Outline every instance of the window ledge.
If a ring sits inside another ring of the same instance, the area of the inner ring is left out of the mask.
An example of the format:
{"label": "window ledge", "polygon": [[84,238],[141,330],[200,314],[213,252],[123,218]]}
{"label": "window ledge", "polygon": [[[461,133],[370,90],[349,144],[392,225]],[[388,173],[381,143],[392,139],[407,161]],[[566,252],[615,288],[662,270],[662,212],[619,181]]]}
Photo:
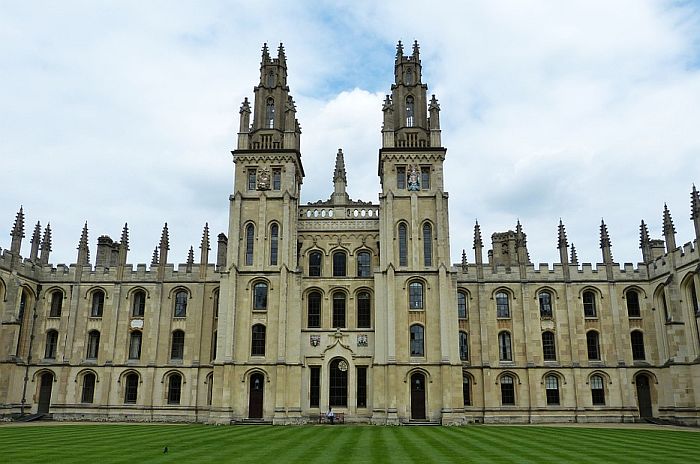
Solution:
{"label": "window ledge", "polygon": [[642,320],[642,316],[629,316],[627,317],[631,320]]}
{"label": "window ledge", "polygon": [[497,320],[501,321],[510,320],[513,318],[509,317],[497,317]]}
{"label": "window ledge", "polygon": [[600,319],[596,316],[584,316],[584,319],[587,321],[597,320]]}
{"label": "window ledge", "polygon": [[267,313],[267,309],[253,309],[252,312],[255,313]]}

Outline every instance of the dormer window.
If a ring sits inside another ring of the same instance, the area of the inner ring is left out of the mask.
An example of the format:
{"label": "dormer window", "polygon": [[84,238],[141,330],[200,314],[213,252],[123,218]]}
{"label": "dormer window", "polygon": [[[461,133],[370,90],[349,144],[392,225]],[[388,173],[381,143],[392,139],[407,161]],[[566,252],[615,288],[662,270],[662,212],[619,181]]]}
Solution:
{"label": "dormer window", "polygon": [[265,124],[267,128],[274,128],[275,106],[273,98],[268,98],[266,105],[266,115]]}
{"label": "dormer window", "polygon": [[414,125],[414,99],[411,95],[406,98],[406,126],[409,127],[413,127]]}

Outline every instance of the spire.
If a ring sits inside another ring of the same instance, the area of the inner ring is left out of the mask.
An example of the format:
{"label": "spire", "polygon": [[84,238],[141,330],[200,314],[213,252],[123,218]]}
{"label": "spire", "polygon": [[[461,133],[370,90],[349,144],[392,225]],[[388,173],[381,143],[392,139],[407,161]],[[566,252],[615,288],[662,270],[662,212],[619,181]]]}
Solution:
{"label": "spire", "polygon": [[260,64],[264,64],[270,61],[270,57],[268,48],[267,43],[265,43],[263,44],[262,53],[262,63]]}
{"label": "spire", "polygon": [[159,252],[160,250],[159,259],[159,263],[161,267],[167,264],[168,255],[169,247],[169,234],[168,227],[166,222],[163,228],[159,246]]}
{"label": "spire", "polygon": [[462,259],[461,263],[462,271],[465,272],[467,271],[468,267],[466,251],[463,248],[462,253],[462,255],[461,259]]}
{"label": "spire", "polygon": [[153,251],[151,265],[153,266],[157,266],[159,263],[159,257],[158,250],[158,246],[156,246]]}
{"label": "spire", "polygon": [[526,234],[524,234],[521,223],[518,218],[516,226],[516,250],[519,264],[525,264],[530,262],[529,255],[527,249],[527,245]]}
{"label": "spire", "polygon": [[37,221],[32,236],[31,240],[31,244],[30,261],[36,262],[38,257],[38,253],[41,240],[41,225],[39,221]]}
{"label": "spire", "polygon": [[671,215],[666,203],[664,204],[663,221],[663,229],[666,245],[666,249],[667,253],[670,253],[676,249],[676,245],[675,236],[676,231],[672,220]]}
{"label": "spire", "polygon": [[652,261],[651,244],[647,225],[646,225],[644,220],[641,220],[640,229],[640,248],[642,252],[642,258],[645,263]]}
{"label": "spire", "polygon": [[696,235],[696,239],[700,246],[700,195],[697,190],[695,184],[693,184],[691,195],[691,219],[694,223],[695,231]]}
{"label": "spire", "polygon": [[414,40],[412,51],[412,56],[415,61],[419,60],[419,52],[420,48],[418,43],[417,40]]}
{"label": "spire", "polygon": [[186,264],[186,272],[191,273],[194,262],[194,253],[193,246],[190,246],[188,253]]}
{"label": "spire", "polygon": [[200,265],[205,267],[208,263],[208,253],[210,250],[210,245],[209,230],[208,223],[205,223],[201,242],[200,247],[201,252],[200,257]]}
{"label": "spire", "polygon": [[81,235],[79,242],[78,247],[77,265],[81,266],[90,264],[90,257],[88,243],[88,224],[86,220]]}
{"label": "spire", "polygon": [[483,248],[482,236],[481,233],[480,226],[477,219],[474,228],[474,240],[473,247],[475,250],[479,248]]}
{"label": "spire", "polygon": [[20,252],[22,239],[25,237],[25,233],[24,224],[25,218],[22,205],[17,213],[11,234],[12,239],[11,246],[11,252],[16,255],[19,255]]}
{"label": "spire", "polygon": [[[567,255],[568,241],[564,225],[560,217],[558,228],[558,244],[557,248],[559,249],[560,255],[560,262],[565,265],[568,264],[568,257]],[[565,270],[568,272],[568,269]]]}
{"label": "spire", "polygon": [[475,251],[475,261],[477,265],[477,273],[480,277],[483,270],[481,266],[483,263],[483,257],[482,253],[483,245],[481,232],[480,227],[477,219],[474,228],[474,235],[473,248]]}
{"label": "spire", "polygon": [[396,49],[396,60],[399,61],[403,58],[403,55],[404,51],[402,42],[399,39]]}
{"label": "spire", "polygon": [[600,232],[600,246],[603,253],[603,259],[604,263],[608,264],[613,262],[612,254],[611,249],[611,242],[608,233],[607,227],[603,219],[601,219]]}
{"label": "spire", "polygon": [[52,236],[50,225],[48,223],[44,231],[40,248],[41,249],[40,260],[40,264],[48,264],[50,252],[52,251]]}
{"label": "spire", "polygon": [[121,243],[120,241],[121,246],[125,248],[128,252],[129,248],[129,234],[128,223],[125,223],[122,231],[121,238]]}
{"label": "spire", "polygon": [[280,64],[284,65],[286,62],[286,57],[284,47],[282,42],[280,42],[280,44],[277,51],[278,51],[278,59],[280,63]]}
{"label": "spire", "polygon": [[345,183],[347,183],[344,156],[341,148],[339,148],[336,155],[335,168],[333,180],[335,182],[341,179]]}
{"label": "spire", "polygon": [[578,265],[578,258],[576,249],[574,244],[572,242],[571,244],[571,248],[570,263],[576,265]]}

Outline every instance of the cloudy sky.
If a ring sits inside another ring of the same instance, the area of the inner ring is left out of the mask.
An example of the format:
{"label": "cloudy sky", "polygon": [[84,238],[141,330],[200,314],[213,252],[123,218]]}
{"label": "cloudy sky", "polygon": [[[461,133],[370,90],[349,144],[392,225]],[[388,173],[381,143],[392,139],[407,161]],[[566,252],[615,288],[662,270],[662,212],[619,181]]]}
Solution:
{"label": "cloudy sky", "polygon": [[557,225],[561,217],[582,262],[601,262],[598,244],[601,217],[608,224],[616,262],[638,262],[638,223],[645,218],[653,237],[660,237],[663,205],[668,202],[682,244],[695,238],[688,212],[692,183],[700,184],[700,7],[699,3],[633,0],[599,1],[310,2],[236,1],[32,2],[0,0],[0,231],[0,248],[10,248],[9,232],[20,204],[28,217],[23,253],[28,256],[30,233],[37,220],[53,228],[53,263],[74,263],[82,224],[88,221],[93,259],[99,234],[118,239],[124,223],[128,221],[132,238],[129,262],[149,262],[165,221],[170,225],[171,262],[184,263],[190,244],[197,250],[205,221],[215,235],[226,231],[239,105],[257,83],[262,42],[284,43],[288,56],[289,82],[303,130],[302,151],[306,175],[302,191],[303,203],[330,197],[334,155],[341,146],[346,155],[350,195],[355,199],[378,202],[379,181],[375,174],[380,137],[381,103],[391,84],[396,41],[420,41],[425,82],[440,101],[450,207],[452,257],[456,263],[464,247],[472,263],[473,224],[478,218],[487,244],[493,232],[513,229],[518,218],[523,224],[533,262],[558,262]]}

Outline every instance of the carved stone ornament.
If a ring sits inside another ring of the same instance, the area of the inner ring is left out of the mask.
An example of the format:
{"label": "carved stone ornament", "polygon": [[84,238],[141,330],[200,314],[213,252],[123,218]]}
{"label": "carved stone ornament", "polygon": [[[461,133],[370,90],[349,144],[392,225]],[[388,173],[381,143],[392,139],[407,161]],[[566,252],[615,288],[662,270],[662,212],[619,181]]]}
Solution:
{"label": "carved stone ornament", "polygon": [[257,190],[270,190],[270,171],[266,168],[264,168],[259,171],[257,186]]}
{"label": "carved stone ornament", "polygon": [[133,319],[130,321],[130,325],[132,329],[143,329],[144,323],[145,322],[141,319]]}
{"label": "carved stone ornament", "polygon": [[357,337],[357,346],[360,347],[367,347],[368,345],[368,336],[365,334],[358,334]]}
{"label": "carved stone ornament", "polygon": [[420,191],[419,173],[415,165],[410,168],[411,169],[408,175],[408,191]]}
{"label": "carved stone ornament", "polygon": [[338,364],[338,369],[343,372],[344,372],[348,370],[348,364],[345,360],[341,360]]}
{"label": "carved stone ornament", "polygon": [[321,338],[320,335],[310,335],[310,344],[312,347],[316,347],[320,345]]}

